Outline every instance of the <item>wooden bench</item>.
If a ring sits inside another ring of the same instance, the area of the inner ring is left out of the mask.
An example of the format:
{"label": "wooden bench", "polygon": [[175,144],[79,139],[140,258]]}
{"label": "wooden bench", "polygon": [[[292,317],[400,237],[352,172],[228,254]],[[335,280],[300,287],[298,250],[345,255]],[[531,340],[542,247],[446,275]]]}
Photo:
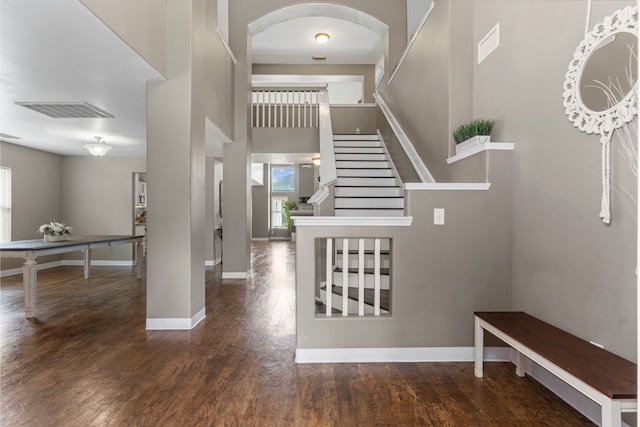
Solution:
{"label": "wooden bench", "polygon": [[603,427],[621,427],[621,412],[637,412],[637,365],[523,312],[475,312],[475,377],[483,377],[483,335],[485,330],[494,335],[516,350],[516,374],[522,378],[525,374],[525,356],[570,385],[601,406]]}

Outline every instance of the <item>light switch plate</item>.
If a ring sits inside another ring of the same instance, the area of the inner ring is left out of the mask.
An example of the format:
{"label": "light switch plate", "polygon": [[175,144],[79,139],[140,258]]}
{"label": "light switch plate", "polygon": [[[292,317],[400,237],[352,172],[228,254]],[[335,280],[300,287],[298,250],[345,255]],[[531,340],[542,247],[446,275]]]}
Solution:
{"label": "light switch plate", "polygon": [[445,223],[445,209],[443,208],[434,208],[434,225],[444,225]]}

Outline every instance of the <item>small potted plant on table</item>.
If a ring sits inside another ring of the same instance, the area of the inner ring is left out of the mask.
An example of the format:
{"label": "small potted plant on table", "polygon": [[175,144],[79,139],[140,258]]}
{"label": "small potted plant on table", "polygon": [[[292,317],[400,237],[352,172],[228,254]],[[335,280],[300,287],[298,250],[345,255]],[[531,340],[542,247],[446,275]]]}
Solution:
{"label": "small potted plant on table", "polygon": [[72,227],[67,225],[63,222],[51,221],[50,223],[41,225],[38,230],[38,232],[44,235],[44,241],[47,242],[66,241],[68,237],[73,229]]}

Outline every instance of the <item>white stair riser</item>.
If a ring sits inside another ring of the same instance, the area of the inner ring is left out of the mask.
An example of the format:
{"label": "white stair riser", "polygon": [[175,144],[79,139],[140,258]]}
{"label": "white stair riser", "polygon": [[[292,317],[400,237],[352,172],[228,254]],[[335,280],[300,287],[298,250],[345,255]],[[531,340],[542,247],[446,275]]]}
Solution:
{"label": "white stair riser", "polygon": [[337,154],[347,153],[368,154],[384,154],[384,149],[380,147],[357,147],[350,146],[346,147],[335,147],[333,151]]}
{"label": "white stair riser", "polygon": [[404,210],[402,209],[379,210],[371,209],[335,209],[335,216],[350,217],[393,217],[404,216]]}
{"label": "white stair riser", "polygon": [[352,135],[334,134],[333,137],[334,141],[341,140],[357,141],[374,140],[378,141],[379,139],[378,135],[377,134],[373,135],[357,134],[359,135]]}
{"label": "white stair riser", "polygon": [[369,208],[376,209],[393,208],[404,209],[404,198],[361,198],[335,198],[334,204],[335,208]]}
{"label": "white stair riser", "polygon": [[346,141],[334,140],[334,147],[349,147],[353,146],[366,147],[381,147],[381,143],[379,140],[373,141]]}
{"label": "white stair riser", "polygon": [[394,177],[393,169],[337,169],[336,171],[338,177]]}
{"label": "white stair riser", "polygon": [[335,187],[335,197],[361,197],[365,196],[378,197],[398,197],[403,196],[404,192],[403,188],[395,187],[372,188],[366,187]]}
{"label": "white stair riser", "polygon": [[356,168],[369,169],[386,168],[384,169],[390,168],[390,163],[387,161],[375,161],[371,162],[365,161],[340,161],[336,159],[336,168]]}
{"label": "white stair riser", "polygon": [[[342,311],[343,302],[342,295],[332,294],[332,300],[333,308],[337,309]],[[351,315],[357,315],[359,311],[358,310],[358,302],[354,300],[348,299],[348,313]],[[365,304],[364,309],[365,314],[373,314],[374,310],[373,306]],[[326,303],[326,293],[323,289],[321,292],[321,297],[322,301]],[[389,312],[387,310],[381,309],[380,312],[386,314]],[[342,316],[342,313],[335,313],[331,316]]]}
{"label": "white stair riser", "polygon": [[338,161],[386,161],[386,154],[347,154],[335,153],[335,160]]}
{"label": "white stair riser", "polygon": [[398,186],[397,182],[395,178],[385,177],[362,178],[358,177],[339,177],[336,182],[336,186],[356,186],[369,187],[392,186]]}

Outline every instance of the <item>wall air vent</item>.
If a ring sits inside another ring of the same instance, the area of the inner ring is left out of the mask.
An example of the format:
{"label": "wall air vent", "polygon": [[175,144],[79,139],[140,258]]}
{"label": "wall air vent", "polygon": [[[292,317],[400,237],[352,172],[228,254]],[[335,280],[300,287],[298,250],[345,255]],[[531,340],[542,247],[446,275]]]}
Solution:
{"label": "wall air vent", "polygon": [[87,103],[59,102],[55,103],[45,102],[16,102],[17,105],[20,105],[53,118],[114,118],[114,116],[99,108]]}

